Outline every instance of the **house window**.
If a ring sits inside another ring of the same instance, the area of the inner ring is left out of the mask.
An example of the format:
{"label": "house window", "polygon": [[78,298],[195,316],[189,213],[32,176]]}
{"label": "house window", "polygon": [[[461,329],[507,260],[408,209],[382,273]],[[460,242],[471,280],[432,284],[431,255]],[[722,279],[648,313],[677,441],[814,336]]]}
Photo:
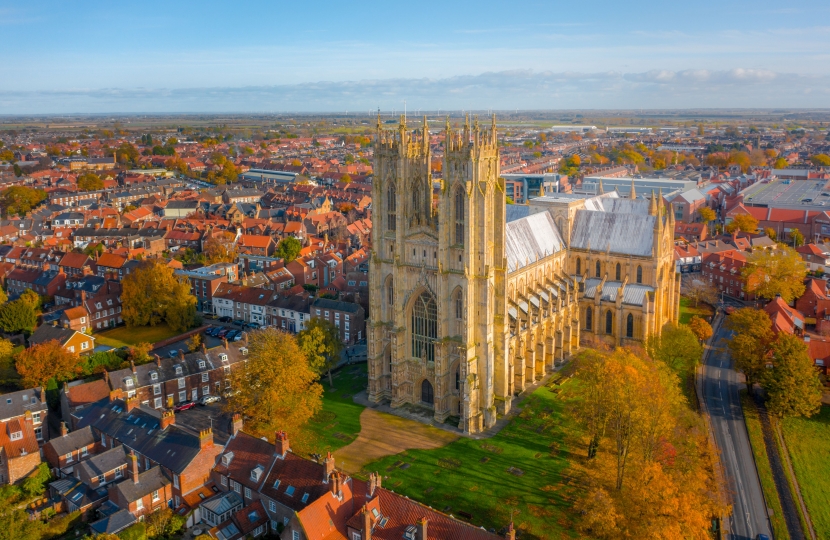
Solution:
{"label": "house window", "polygon": [[162,408],[162,398],[160,397],[154,399],[154,408],[158,409]]}
{"label": "house window", "polygon": [[120,467],[115,469],[115,479],[119,479],[122,478],[123,474],[123,469]]}
{"label": "house window", "polygon": [[249,499],[251,498],[251,492],[250,488],[246,487],[244,489],[244,496]]}
{"label": "house window", "polygon": [[292,540],[300,540],[300,533],[297,531],[292,531]]}
{"label": "house window", "polygon": [[183,378],[178,378],[178,388],[180,389],[185,388],[186,384],[185,383],[185,379]]}
{"label": "house window", "polygon": [[144,506],[143,504],[143,500],[142,499],[138,499],[136,502],[136,510],[142,510]]}
{"label": "house window", "polygon": [[210,389],[209,385],[204,385],[202,389],[202,394],[205,395],[209,395]]}
{"label": "house window", "polygon": [[155,502],[159,500],[160,499],[159,492],[158,490],[154,490],[152,496],[152,501]]}
{"label": "house window", "polygon": [[269,510],[272,512],[276,512],[276,505],[274,501],[269,501]]}
{"label": "house window", "polygon": [[181,402],[186,401],[186,391],[180,391],[178,394],[178,401]]}
{"label": "house window", "polygon": [[153,388],[154,395],[160,395],[161,393],[161,385],[159,384],[155,384],[154,383]]}
{"label": "house window", "polygon": [[209,378],[209,373],[206,372],[201,374],[201,378],[202,382],[208,382]]}
{"label": "house window", "polygon": [[[70,452],[65,455],[65,459],[66,463],[69,463],[73,461],[73,454]],[[16,438],[22,438],[22,432],[16,432],[11,434],[11,440],[16,440]],[[20,435],[19,437],[15,437],[15,435]]]}
{"label": "house window", "polygon": [[74,353],[75,352],[75,348],[74,346],[70,346],[69,345],[68,350],[70,353]]}
{"label": "house window", "polygon": [[100,484],[104,483],[105,479],[105,475],[101,474],[103,475],[98,475],[96,479],[99,484]]}
{"label": "house window", "polygon": [[80,457],[87,457],[88,455],[88,451],[87,447],[82,447],[80,450]]}

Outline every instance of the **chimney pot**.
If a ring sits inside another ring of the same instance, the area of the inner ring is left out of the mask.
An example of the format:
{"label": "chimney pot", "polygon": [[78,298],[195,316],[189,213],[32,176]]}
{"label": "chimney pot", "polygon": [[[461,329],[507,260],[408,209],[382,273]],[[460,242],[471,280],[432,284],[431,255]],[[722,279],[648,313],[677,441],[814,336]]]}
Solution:
{"label": "chimney pot", "polygon": [[371,540],[372,530],[372,514],[368,509],[366,505],[364,505],[363,510],[363,523],[362,540]]}
{"label": "chimney pot", "polygon": [[161,368],[161,359],[159,355],[157,354],[154,355],[157,367]]}
{"label": "chimney pot", "polygon": [[60,431],[61,436],[65,436],[68,434],[68,430],[65,422],[61,422]]}
{"label": "chimney pot", "polygon": [[162,414],[160,425],[161,430],[165,429],[169,426],[175,424],[175,414],[173,410],[164,410]]}
{"label": "chimney pot", "polygon": [[423,516],[419,521],[417,525],[417,540],[427,540],[428,536],[427,537],[427,532],[428,520]]}
{"label": "chimney pot", "polygon": [[243,421],[242,416],[238,413],[234,413],[232,420],[232,434],[235,435],[243,428]]}
{"label": "chimney pot", "polygon": [[130,454],[131,468],[131,478],[134,483],[137,484],[139,483],[139,475],[138,460],[133,450]]}
{"label": "chimney pot", "polygon": [[335,461],[331,453],[332,452],[328,452],[324,461],[324,480],[327,481],[335,470]]}
{"label": "chimney pot", "polygon": [[283,457],[285,456],[290,449],[289,442],[287,435],[284,431],[277,431],[275,439],[276,452]]}

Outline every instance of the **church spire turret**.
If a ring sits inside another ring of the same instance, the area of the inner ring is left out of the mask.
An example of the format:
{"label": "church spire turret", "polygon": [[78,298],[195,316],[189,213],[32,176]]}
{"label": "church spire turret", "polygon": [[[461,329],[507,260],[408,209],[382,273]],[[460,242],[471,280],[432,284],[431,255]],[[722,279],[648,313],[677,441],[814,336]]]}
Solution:
{"label": "church spire turret", "polygon": [[635,182],[634,178],[632,178],[631,183],[631,188],[629,198],[633,200],[636,199]]}
{"label": "church spire turret", "polygon": [[603,184],[602,183],[602,179],[600,178],[598,182],[597,195],[600,195],[604,194]]}

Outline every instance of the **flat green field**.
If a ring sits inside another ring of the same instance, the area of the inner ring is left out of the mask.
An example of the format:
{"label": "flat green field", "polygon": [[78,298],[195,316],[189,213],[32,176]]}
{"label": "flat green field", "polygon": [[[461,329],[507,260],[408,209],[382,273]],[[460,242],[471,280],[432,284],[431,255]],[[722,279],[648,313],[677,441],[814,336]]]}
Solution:
{"label": "flat green field", "polygon": [[681,297],[680,301],[679,322],[682,324],[688,324],[693,316],[697,316],[708,319],[714,312],[714,309],[708,304],[700,302],[697,307],[694,307],[693,301],[685,297]]}
{"label": "flat green field", "polygon": [[830,485],[830,407],[824,405],[819,414],[809,418],[789,418],[782,421],[783,434],[803,497],[818,538],[830,538]]}
{"label": "flat green field", "polygon": [[576,427],[570,415],[565,414],[565,399],[571,383],[566,383],[559,389],[540,388],[521,402],[522,412],[494,437],[481,440],[463,438],[437,450],[411,450],[370,463],[364,469],[361,476],[375,470],[383,475],[383,486],[476,525],[499,530],[513,519],[523,539],[555,539],[579,536],[573,526],[571,512],[575,488],[569,486],[570,480],[562,475],[569,465],[570,450],[564,443]]}
{"label": "flat green field", "polygon": [[309,423],[306,428],[313,436],[311,444],[314,451],[321,454],[327,451],[335,451],[351,443],[357,436],[361,429],[360,420],[360,414],[365,408],[352,400],[353,395],[365,389],[367,382],[367,364],[358,364],[353,366],[348,366],[333,374],[334,389],[330,389],[328,377],[324,376],[320,382],[324,389],[323,402],[323,409]]}
{"label": "flat green field", "polygon": [[743,391],[741,398],[743,411],[755,461],[757,467],[766,501],[772,509],[774,514],[770,517],[774,531],[774,535],[777,540],[786,540],[790,538],[784,517],[779,496],[776,488],[763,436],[761,423],[757,408],[751,398]]}
{"label": "flat green field", "polygon": [[152,344],[177,335],[180,332],[175,332],[165,325],[161,325],[153,327],[149,326],[143,327],[129,327],[123,326],[100,332],[93,334],[97,345],[105,345],[117,348],[124,346],[129,346],[144,342]]}

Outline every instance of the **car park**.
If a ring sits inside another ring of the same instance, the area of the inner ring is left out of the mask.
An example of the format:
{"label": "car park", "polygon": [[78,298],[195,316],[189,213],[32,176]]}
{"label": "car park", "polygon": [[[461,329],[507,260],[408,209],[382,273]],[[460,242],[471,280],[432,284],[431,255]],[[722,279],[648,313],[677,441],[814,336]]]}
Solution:
{"label": "car park", "polygon": [[223,328],[214,336],[220,338],[224,338],[231,330],[230,328]]}
{"label": "car park", "polygon": [[231,338],[227,338],[230,340],[235,342],[240,341],[243,337],[244,332],[241,332],[241,331],[234,335],[232,339]]}
{"label": "car park", "polygon": [[181,412],[192,408],[196,406],[196,403],[191,401],[186,401],[178,404],[174,406],[174,412]]}
{"label": "car park", "polygon": [[229,330],[223,337],[228,340],[231,341],[233,340],[235,336],[239,334],[241,332],[238,330]]}
{"label": "car park", "polygon": [[200,398],[198,403],[203,406],[212,403],[220,401],[221,398],[219,396],[211,395],[207,395]]}
{"label": "car park", "polygon": [[234,320],[232,324],[236,326],[244,327],[246,323],[244,320],[241,320],[237,319],[239,320]]}

